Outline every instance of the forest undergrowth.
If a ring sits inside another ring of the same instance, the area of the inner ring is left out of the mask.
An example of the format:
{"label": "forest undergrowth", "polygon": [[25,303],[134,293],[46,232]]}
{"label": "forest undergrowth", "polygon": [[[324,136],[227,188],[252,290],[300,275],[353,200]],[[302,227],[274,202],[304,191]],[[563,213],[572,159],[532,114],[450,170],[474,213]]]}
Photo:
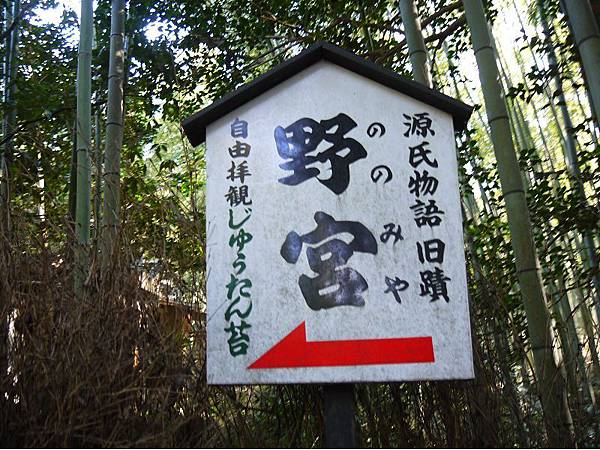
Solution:
{"label": "forest undergrowth", "polygon": [[[52,251],[43,237],[51,226],[69,229],[69,224],[35,224],[25,216],[13,215],[13,229],[21,230],[9,243],[5,237],[1,240],[1,288],[10,317],[6,352],[9,367],[4,367],[0,390],[6,394],[0,400],[0,441],[3,446],[32,447],[321,447],[323,441],[322,386],[314,385],[231,387],[207,386],[205,375],[205,343],[203,305],[190,305],[188,310],[171,310],[143,285],[140,271],[125,246],[107,280],[100,284],[95,262],[86,283],[85,301],[73,302],[72,251],[68,246]],[[486,334],[474,333],[475,379],[470,381],[356,384],[358,442],[365,447],[486,447],[543,446],[545,442],[540,406],[530,384],[522,383],[514,393],[503,374],[500,335],[492,329]],[[599,417],[593,414],[578,424],[592,430]],[[582,446],[598,445],[592,434],[579,439]],[[482,305],[471,303],[475,320],[483,312]]]}
{"label": "forest undergrowth", "polygon": [[[40,17],[57,6],[53,0],[8,0],[2,4],[0,182],[0,445],[6,447],[323,447],[323,387],[318,385],[214,386],[206,385],[206,233],[205,228],[206,146],[191,147],[179,125],[185,118],[293,56],[314,42],[326,40],[410,79],[411,70],[429,74],[433,88],[475,106],[467,129],[456,135],[475,379],[462,381],[356,384],[358,447],[540,447],[575,443],[582,448],[600,447],[600,274],[597,261],[600,230],[600,144],[598,71],[586,69],[586,52],[578,33],[591,30],[584,43],[600,45],[600,7],[589,0],[401,1],[419,12],[424,58],[413,64],[399,1],[383,0],[365,6],[363,1],[260,2],[128,1],[81,2],[89,27],[68,6],[54,23]],[[503,172],[497,152],[512,161],[510,176]],[[514,264],[527,245],[532,265]],[[523,181],[518,189],[503,189],[502,179]],[[520,209],[507,207],[506,196],[519,195]],[[475,49],[485,49],[489,60],[478,63]],[[564,6],[589,6],[589,12],[567,11]],[[475,46],[472,35],[490,39]]]}

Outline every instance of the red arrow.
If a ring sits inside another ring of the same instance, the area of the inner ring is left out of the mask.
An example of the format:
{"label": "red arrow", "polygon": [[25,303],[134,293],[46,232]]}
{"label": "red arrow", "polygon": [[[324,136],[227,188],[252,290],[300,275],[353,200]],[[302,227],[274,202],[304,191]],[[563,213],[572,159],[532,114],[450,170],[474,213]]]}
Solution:
{"label": "red arrow", "polygon": [[414,337],[356,340],[323,341],[307,342],[306,337],[305,321],[296,328],[248,367],[250,369],[339,366],[414,363],[430,363],[435,361],[432,341],[432,337]]}

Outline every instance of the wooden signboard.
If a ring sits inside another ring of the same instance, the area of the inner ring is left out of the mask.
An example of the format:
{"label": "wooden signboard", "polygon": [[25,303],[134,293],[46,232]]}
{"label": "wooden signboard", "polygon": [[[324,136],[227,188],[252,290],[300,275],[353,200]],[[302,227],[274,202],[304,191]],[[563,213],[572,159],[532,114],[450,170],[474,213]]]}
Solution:
{"label": "wooden signboard", "polygon": [[193,145],[206,141],[207,175],[207,377],[210,384],[301,383],[465,379],[474,377],[454,133],[466,123],[472,108],[327,44],[318,44],[185,121],[184,128]]}

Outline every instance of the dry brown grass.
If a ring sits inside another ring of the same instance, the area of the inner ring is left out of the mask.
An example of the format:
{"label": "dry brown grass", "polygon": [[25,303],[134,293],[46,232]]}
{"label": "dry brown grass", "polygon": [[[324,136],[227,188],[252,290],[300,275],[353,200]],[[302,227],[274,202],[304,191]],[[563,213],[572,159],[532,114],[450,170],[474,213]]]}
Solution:
{"label": "dry brown grass", "polygon": [[[32,447],[316,447],[322,446],[322,396],[319,386],[208,387],[205,382],[204,321],[201,304],[174,308],[158,301],[159,296],[142,288],[142,277],[125,248],[109,281],[100,285],[95,268],[89,278],[86,300],[77,303],[73,294],[71,251],[68,246],[52,250],[43,237],[48,231],[14,217],[12,241],[0,237],[0,296],[1,317],[9,317],[10,329],[0,341],[0,370],[0,442],[3,446]],[[469,382],[357,385],[359,445],[367,447],[483,447],[543,445],[544,437],[541,416],[533,394],[516,397],[507,388],[505,375],[500,371],[497,330],[476,327],[474,346],[477,380]],[[479,303],[473,305],[474,320],[488,314]],[[523,414],[523,422],[514,414],[515,408]]]}

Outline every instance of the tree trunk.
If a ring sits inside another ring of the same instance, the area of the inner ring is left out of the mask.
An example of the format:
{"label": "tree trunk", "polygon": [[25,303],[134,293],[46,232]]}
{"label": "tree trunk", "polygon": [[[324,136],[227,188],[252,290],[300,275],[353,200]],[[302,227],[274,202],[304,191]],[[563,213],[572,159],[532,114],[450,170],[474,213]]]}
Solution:
{"label": "tree trunk", "polygon": [[74,287],[75,295],[79,300],[84,296],[84,284],[89,271],[90,212],[91,178],[90,152],[91,148],[91,60],[93,29],[93,7],[92,0],[81,0],[80,35],[78,57],[77,82],[77,183],[76,206],[75,235],[76,234]]}
{"label": "tree trunk", "polygon": [[120,158],[123,136],[123,92],[124,56],[125,0],[112,0],[111,7],[111,33],[107,113],[106,138],[104,166],[104,198],[102,224],[103,228],[101,235],[102,267],[104,274],[109,267],[117,247],[119,222],[120,194]]}
{"label": "tree trunk", "polygon": [[550,332],[550,316],[547,308],[536,251],[534,245],[530,217],[516,154],[511,136],[507,110],[499,82],[500,78],[493,48],[481,0],[463,0],[464,7],[479,71],[498,169],[502,189],[505,201],[519,284],[524,303],[539,392],[541,397],[546,427],[550,446],[559,447],[570,447],[574,445],[573,436],[573,425],[567,401],[564,379],[553,358],[552,340]]}

